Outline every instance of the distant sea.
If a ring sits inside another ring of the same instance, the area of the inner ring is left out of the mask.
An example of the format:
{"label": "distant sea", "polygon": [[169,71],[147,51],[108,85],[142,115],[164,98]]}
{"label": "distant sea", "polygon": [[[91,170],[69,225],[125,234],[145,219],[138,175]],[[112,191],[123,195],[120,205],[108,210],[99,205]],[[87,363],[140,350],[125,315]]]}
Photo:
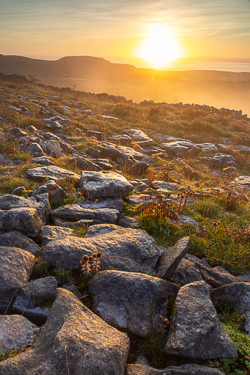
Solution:
{"label": "distant sea", "polygon": [[175,62],[173,66],[170,67],[166,70],[177,71],[198,70],[204,70],[223,71],[241,73],[241,72],[250,73],[250,63],[236,62],[232,62],[200,61],[188,61],[184,62],[182,61],[178,61],[180,62]]}

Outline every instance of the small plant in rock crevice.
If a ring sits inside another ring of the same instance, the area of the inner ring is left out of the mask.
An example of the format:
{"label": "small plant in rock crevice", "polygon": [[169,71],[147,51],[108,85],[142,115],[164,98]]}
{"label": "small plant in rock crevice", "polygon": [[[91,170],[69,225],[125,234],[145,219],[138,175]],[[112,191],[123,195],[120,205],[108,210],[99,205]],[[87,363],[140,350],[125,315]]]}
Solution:
{"label": "small plant in rock crevice", "polygon": [[81,266],[81,274],[83,279],[87,279],[91,276],[92,276],[99,271],[100,271],[100,260],[102,256],[102,253],[100,252],[96,252],[98,253],[94,253],[90,256],[86,255],[85,254],[82,258],[80,262]]}
{"label": "small plant in rock crevice", "polygon": [[223,325],[234,343],[238,351],[239,359],[233,359],[223,358],[215,362],[222,368],[226,375],[245,375],[249,374],[250,370],[250,339],[249,335],[245,331],[244,326],[246,322],[246,317],[233,310],[235,306],[227,301],[222,301],[215,307],[218,313],[218,317],[220,321]]}
{"label": "small plant in rock crevice", "polygon": [[71,275],[71,270],[66,270],[65,268],[61,267],[54,269],[53,273],[58,282],[62,284],[67,282],[69,279]]}

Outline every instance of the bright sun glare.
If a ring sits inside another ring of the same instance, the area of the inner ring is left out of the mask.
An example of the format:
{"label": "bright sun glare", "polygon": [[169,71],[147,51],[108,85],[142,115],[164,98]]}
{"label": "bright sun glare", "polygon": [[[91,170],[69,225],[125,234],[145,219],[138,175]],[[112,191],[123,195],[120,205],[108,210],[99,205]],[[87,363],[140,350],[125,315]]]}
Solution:
{"label": "bright sun glare", "polygon": [[183,48],[171,29],[162,24],[156,24],[151,26],[151,27],[146,34],[144,39],[141,43],[137,49],[136,54],[141,59],[150,64],[153,68],[163,69],[170,65],[174,61],[184,56]]}

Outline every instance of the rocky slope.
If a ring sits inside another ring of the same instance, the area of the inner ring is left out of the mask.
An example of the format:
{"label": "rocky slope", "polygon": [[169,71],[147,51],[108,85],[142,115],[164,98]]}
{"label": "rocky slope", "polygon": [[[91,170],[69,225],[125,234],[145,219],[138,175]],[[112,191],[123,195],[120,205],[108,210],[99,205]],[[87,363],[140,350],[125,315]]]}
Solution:
{"label": "rocky slope", "polygon": [[[215,142],[202,142],[160,133],[151,129],[139,129],[131,122],[130,127],[117,117],[104,113],[95,114],[91,108],[84,109],[68,100],[66,107],[60,96],[33,88],[1,86],[1,153],[0,157],[2,189],[0,199],[0,346],[2,356],[0,366],[0,374],[128,374],[219,374],[228,373],[226,368],[213,360],[228,359],[235,364],[242,355],[217,315],[218,307],[230,303],[236,312],[245,316],[244,329],[248,338],[250,319],[250,301],[249,250],[246,244],[247,260],[243,275],[231,272],[208,258],[195,256],[193,232],[199,238],[205,230],[185,209],[221,189],[224,196],[228,193],[248,211],[250,181],[249,172],[239,176],[241,166],[246,172],[248,164],[241,165],[239,154],[244,151],[247,160],[250,146],[234,143],[224,137]],[[178,228],[189,228],[190,235],[170,239],[172,247],[152,237],[142,227],[142,217],[154,217],[155,223],[159,218]],[[157,362],[152,354],[134,348],[141,339],[145,343],[152,339],[152,333],[163,340],[161,351],[162,358]],[[206,190],[194,189],[202,178],[203,171],[189,166],[191,158],[208,170],[214,186]],[[226,114],[232,123],[248,124],[250,120],[233,110]],[[179,172],[166,168],[174,161],[192,176],[184,181]],[[81,127],[73,126],[74,136],[68,134],[79,112],[83,118]],[[220,178],[229,182],[223,191],[220,185]],[[96,121],[104,127],[98,130],[93,126]],[[247,368],[244,362],[241,373],[246,374]],[[223,115],[218,110],[210,109],[211,113]],[[106,135],[109,128],[113,129],[113,135]],[[187,187],[187,181],[197,183]],[[63,111],[58,112],[57,101]],[[15,356],[8,355],[15,349]],[[152,170],[158,179],[152,178]],[[23,106],[24,101],[30,108]]]}

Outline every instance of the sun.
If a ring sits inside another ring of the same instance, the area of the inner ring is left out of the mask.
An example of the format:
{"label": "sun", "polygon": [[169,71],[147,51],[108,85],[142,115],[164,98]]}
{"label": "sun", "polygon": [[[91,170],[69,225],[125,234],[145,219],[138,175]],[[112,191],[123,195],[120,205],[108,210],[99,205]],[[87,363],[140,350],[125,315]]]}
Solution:
{"label": "sun", "polygon": [[147,63],[154,68],[163,69],[169,66],[173,62],[178,59],[184,56],[184,52],[182,47],[178,39],[170,28],[162,24],[155,24],[150,27],[143,40],[136,50],[136,55]]}

